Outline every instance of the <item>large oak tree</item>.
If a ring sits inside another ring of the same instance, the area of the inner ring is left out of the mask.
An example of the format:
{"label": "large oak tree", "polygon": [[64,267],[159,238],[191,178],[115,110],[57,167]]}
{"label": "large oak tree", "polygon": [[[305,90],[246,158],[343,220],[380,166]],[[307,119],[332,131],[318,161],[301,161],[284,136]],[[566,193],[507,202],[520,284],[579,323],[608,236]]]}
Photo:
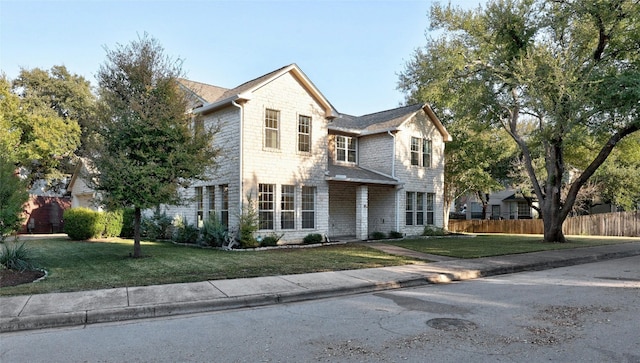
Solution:
{"label": "large oak tree", "polygon": [[[573,207],[579,191],[590,179],[621,140],[640,129],[639,107],[640,91],[640,6],[636,0],[496,0],[474,10],[464,10],[450,6],[433,5],[430,12],[431,30],[438,30],[437,37],[429,39],[425,47],[416,51],[400,76],[400,87],[408,94],[408,98],[442,104],[443,111],[468,122],[502,127],[517,144],[543,219],[545,241],[564,242],[562,224]],[[541,169],[536,168],[535,161],[539,157],[544,161]]]}
{"label": "large oak tree", "polygon": [[[72,156],[80,144],[81,130],[76,119],[72,117],[62,115],[48,103],[37,102],[34,92],[30,92],[32,88],[21,81],[21,77],[30,71],[23,70],[20,77],[12,83],[3,74],[0,78],[0,152],[7,162],[11,163],[17,168],[22,168],[28,176],[29,183],[39,179],[48,180],[59,178],[65,173],[62,162]],[[48,99],[55,99],[57,94],[49,94]]]}
{"label": "large oak tree", "polygon": [[187,100],[177,81],[181,74],[181,62],[166,55],[157,40],[145,35],[127,45],[118,45],[115,50],[107,50],[107,59],[98,72],[100,106],[98,111],[100,141],[93,157],[93,165],[96,171],[92,178],[96,189],[101,192],[103,204],[111,208],[133,207],[135,211],[134,236],[134,257],[141,257],[140,238],[140,227],[141,211],[161,204],[177,204],[182,201],[180,188],[187,188],[194,179],[204,179],[208,169],[214,165],[217,152],[212,143],[214,131],[199,129],[196,133],[191,126],[192,118],[187,109]]}

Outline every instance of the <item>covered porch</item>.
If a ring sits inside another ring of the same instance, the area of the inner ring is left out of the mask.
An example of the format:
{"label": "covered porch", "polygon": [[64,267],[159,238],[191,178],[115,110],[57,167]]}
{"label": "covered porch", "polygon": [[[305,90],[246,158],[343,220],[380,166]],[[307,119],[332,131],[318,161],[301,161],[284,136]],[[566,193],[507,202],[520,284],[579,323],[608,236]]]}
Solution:
{"label": "covered porch", "polygon": [[367,240],[371,233],[378,231],[386,233],[399,230],[398,221],[399,216],[402,211],[398,210],[398,192],[403,186],[398,180],[380,173],[353,165],[336,165],[330,164],[328,172],[325,178],[329,186],[329,216],[328,237],[333,240]]}

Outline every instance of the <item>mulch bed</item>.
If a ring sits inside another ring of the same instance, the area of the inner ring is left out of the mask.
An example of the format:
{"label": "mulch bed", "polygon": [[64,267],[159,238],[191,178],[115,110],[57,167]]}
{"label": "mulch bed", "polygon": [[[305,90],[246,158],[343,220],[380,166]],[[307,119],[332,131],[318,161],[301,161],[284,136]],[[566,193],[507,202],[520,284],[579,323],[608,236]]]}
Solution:
{"label": "mulch bed", "polygon": [[30,270],[22,272],[6,269],[2,269],[0,272],[0,288],[3,287],[14,286],[18,285],[32,282],[46,275],[44,272],[39,270]]}

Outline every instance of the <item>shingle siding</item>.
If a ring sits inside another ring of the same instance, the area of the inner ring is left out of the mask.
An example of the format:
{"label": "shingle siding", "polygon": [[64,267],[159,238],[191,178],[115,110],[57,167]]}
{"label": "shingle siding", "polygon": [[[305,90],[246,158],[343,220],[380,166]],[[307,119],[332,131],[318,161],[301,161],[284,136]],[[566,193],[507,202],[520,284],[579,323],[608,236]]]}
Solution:
{"label": "shingle siding", "polygon": [[[207,186],[215,186],[215,210],[221,211],[220,185],[229,185],[229,224],[232,230],[236,230],[241,205],[246,204],[248,195],[258,202],[258,184],[274,184],[274,230],[261,230],[256,234],[284,233],[283,242],[298,242],[309,233],[318,233],[330,236],[355,236],[357,231],[366,236],[375,231],[386,232],[397,231],[411,235],[421,233],[424,226],[407,226],[405,219],[406,191],[436,194],[434,224],[441,227],[443,222],[442,201],[444,161],[443,155],[444,147],[442,135],[418,104],[360,117],[347,116],[333,123],[327,121],[326,101],[316,99],[309,90],[311,86],[292,73],[278,70],[229,91],[229,98],[241,91],[250,91],[250,97],[239,101],[243,110],[229,103],[227,107],[216,109],[216,104],[206,109],[205,124],[208,128],[219,124],[220,130],[213,143],[221,149],[216,169],[212,170],[208,181],[196,181],[191,188],[181,191],[187,199],[185,205],[164,207],[170,217],[183,216],[190,223],[196,223],[195,187],[203,187],[205,218],[208,210]],[[367,132],[381,127],[393,129],[393,136],[386,132],[358,137],[358,164],[341,164],[340,174],[349,171],[354,178],[366,178],[365,182],[332,181],[329,162],[335,158],[335,133],[340,133],[362,122]],[[411,136],[432,140],[433,165],[429,168],[412,166],[410,162]],[[283,185],[295,186],[295,228],[282,230],[281,225],[281,202]],[[304,186],[315,187],[315,226],[311,229],[302,229],[302,190]],[[265,114],[267,109],[279,111],[278,148],[265,147]],[[311,152],[298,152],[298,121],[300,114],[311,118]],[[413,119],[403,122],[414,113]]]}
{"label": "shingle siding", "polygon": [[[419,112],[410,122],[405,123],[396,136],[396,175],[404,184],[404,192],[414,192],[435,193],[434,218],[434,225],[443,228],[443,196],[444,174],[444,144],[442,136],[424,113]],[[411,165],[410,153],[411,149],[411,137],[432,140],[432,167],[426,167]],[[406,193],[400,193],[400,222],[405,234],[419,234],[423,232],[424,226],[407,226],[405,218]]]}
{"label": "shingle siding", "polygon": [[376,134],[359,138],[358,145],[360,158],[359,159],[359,165],[362,167],[377,171],[387,175],[392,175],[393,145],[394,141],[392,136],[386,133]]}

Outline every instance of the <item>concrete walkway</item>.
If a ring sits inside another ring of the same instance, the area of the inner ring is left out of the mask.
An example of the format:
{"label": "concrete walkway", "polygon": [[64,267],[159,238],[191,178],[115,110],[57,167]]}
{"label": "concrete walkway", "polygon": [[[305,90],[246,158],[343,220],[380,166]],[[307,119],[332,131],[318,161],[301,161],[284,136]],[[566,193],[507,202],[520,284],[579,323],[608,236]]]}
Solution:
{"label": "concrete walkway", "polygon": [[[47,328],[158,317],[260,306],[423,285],[431,283],[444,283],[494,275],[567,266],[609,259],[640,255],[640,242],[575,249],[549,251],[463,260],[455,260],[391,267],[240,279],[207,281],[192,283],[117,288],[89,291],[0,297],[0,332]],[[395,249],[393,254],[401,254],[402,250]],[[379,244],[377,248],[389,248]]]}

